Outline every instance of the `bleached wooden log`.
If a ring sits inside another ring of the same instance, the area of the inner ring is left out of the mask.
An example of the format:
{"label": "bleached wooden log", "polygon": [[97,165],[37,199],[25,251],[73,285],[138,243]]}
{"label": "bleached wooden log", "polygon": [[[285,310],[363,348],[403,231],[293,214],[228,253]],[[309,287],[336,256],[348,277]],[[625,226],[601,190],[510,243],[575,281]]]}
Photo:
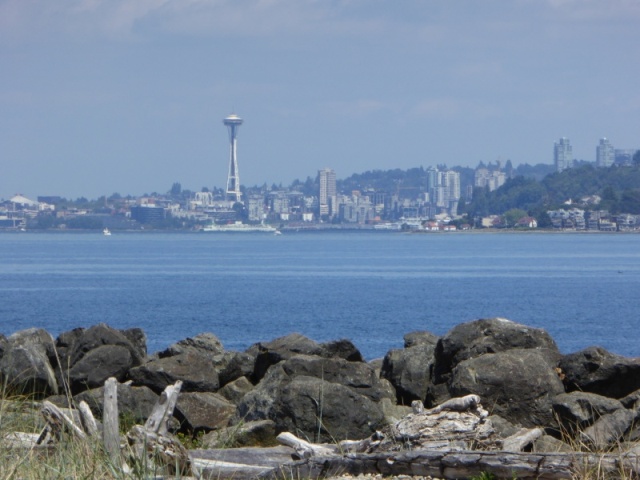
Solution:
{"label": "bleached wooden log", "polygon": [[461,412],[475,409],[480,404],[481,400],[479,396],[474,394],[470,394],[463,397],[453,398],[444,402],[436,407],[425,411],[428,414],[435,414],[444,411],[454,411]]}
{"label": "bleached wooden log", "polygon": [[41,411],[47,423],[56,437],[60,436],[65,427],[75,436],[81,439],[85,439],[87,436],[80,427],[76,425],[72,419],[68,416],[58,407],[46,400],[43,401]]}
{"label": "bleached wooden log", "polygon": [[510,452],[519,452],[524,450],[526,446],[531,444],[543,434],[543,430],[541,428],[525,429],[527,428],[521,429],[513,435],[507,438],[502,441],[502,450]]}
{"label": "bleached wooden log", "polygon": [[103,440],[104,446],[113,465],[120,465],[121,461],[120,454],[120,447],[119,424],[117,398],[117,380],[112,377],[105,382],[104,389],[103,426]]}
{"label": "bleached wooden log", "polygon": [[182,381],[178,381],[173,385],[167,386],[158,400],[146,422],[144,428],[149,431],[162,435],[167,434],[168,430],[167,422],[172,417],[179,393],[182,386]]}
{"label": "bleached wooden log", "polygon": [[500,451],[462,451],[450,452],[423,450],[392,453],[354,454],[343,456],[310,457],[302,461],[285,464],[271,472],[271,477],[285,480],[293,478],[328,478],[334,476],[380,475],[385,476],[410,476],[433,477],[446,479],[469,478],[485,473],[492,474],[499,478],[513,478],[550,480],[584,478],[595,470],[619,479],[622,472],[630,478],[636,478],[639,472],[637,456],[621,456],[617,454],[604,454],[598,455],[582,453],[516,453]]}
{"label": "bleached wooden log", "polygon": [[88,405],[85,401],[81,401],[78,406],[78,409],[80,413],[81,422],[85,432],[91,437],[98,435],[98,429],[97,424],[95,418]]}
{"label": "bleached wooden log", "polygon": [[302,459],[310,458],[312,456],[324,456],[336,454],[336,451],[323,446],[312,444],[304,440],[300,439],[291,433],[289,432],[281,432],[276,438],[277,441],[282,444],[293,448],[298,456]]}

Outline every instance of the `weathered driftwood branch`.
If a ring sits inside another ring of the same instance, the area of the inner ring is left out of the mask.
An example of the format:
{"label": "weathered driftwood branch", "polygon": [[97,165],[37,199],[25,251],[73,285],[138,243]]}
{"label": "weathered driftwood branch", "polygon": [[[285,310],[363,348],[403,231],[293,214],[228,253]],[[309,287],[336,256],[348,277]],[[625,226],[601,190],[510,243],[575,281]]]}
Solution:
{"label": "weathered driftwood branch", "polygon": [[88,405],[85,401],[81,401],[78,406],[78,410],[80,414],[81,423],[84,430],[90,437],[96,436],[98,433],[98,427],[95,418]]}
{"label": "weathered driftwood branch", "polygon": [[87,435],[85,433],[80,427],[78,427],[74,421],[58,407],[46,400],[42,404],[41,412],[55,437],[59,438],[66,427],[72,434],[80,439],[86,439]]}
{"label": "weathered driftwood branch", "polygon": [[160,435],[165,435],[168,431],[168,421],[171,417],[177,401],[178,396],[182,386],[182,381],[178,381],[173,385],[167,386],[161,395],[153,409],[144,426],[145,430],[156,433]]}
{"label": "weathered driftwood branch", "polygon": [[337,450],[328,448],[324,446],[313,444],[298,438],[294,435],[288,432],[283,432],[276,437],[277,441],[282,444],[293,448],[300,459],[310,458],[312,456],[325,456],[335,454]]}

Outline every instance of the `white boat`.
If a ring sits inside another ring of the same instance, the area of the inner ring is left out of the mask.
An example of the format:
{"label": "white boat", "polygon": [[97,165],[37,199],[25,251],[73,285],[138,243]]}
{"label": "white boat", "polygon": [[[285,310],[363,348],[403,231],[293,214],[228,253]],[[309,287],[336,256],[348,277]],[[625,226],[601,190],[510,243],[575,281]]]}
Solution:
{"label": "white boat", "polygon": [[235,223],[219,225],[217,224],[210,224],[203,227],[202,232],[257,232],[274,233],[278,230],[276,228],[268,225],[262,224],[253,225],[249,224],[245,224],[237,220]]}
{"label": "white boat", "polygon": [[104,228],[103,231],[103,235],[107,236],[111,236],[111,233],[109,229],[108,228]]}

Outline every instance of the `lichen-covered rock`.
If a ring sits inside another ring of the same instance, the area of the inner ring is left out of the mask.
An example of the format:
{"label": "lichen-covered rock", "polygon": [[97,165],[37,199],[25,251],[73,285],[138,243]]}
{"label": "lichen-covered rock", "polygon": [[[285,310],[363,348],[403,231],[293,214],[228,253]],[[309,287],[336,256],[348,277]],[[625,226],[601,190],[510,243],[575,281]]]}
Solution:
{"label": "lichen-covered rock", "polygon": [[566,355],[561,358],[558,365],[564,377],[563,381],[568,392],[575,391],[581,391],[595,393],[603,396],[620,399],[640,388],[640,359],[623,357],[609,352],[603,348],[594,346],[572,354]]}
{"label": "lichen-covered rock", "polygon": [[514,349],[494,354],[486,354],[460,362],[453,370],[449,387],[451,396],[456,397],[472,394],[480,395],[484,405],[489,405],[492,413],[499,415],[513,423],[524,427],[549,426],[554,424],[554,419],[551,399],[557,395],[564,392],[564,388],[556,372],[549,364],[543,352],[531,349]]}

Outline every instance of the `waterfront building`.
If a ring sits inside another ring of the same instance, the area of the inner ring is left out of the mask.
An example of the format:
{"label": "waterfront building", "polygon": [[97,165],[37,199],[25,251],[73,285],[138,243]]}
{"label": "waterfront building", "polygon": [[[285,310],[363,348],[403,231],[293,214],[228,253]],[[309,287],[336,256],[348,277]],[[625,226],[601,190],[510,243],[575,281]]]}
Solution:
{"label": "waterfront building", "polygon": [[567,169],[572,167],[573,163],[572,147],[568,138],[562,137],[559,141],[554,144],[554,164],[556,168],[556,171],[560,172]]}
{"label": "waterfront building", "polygon": [[596,148],[596,167],[609,167],[614,164],[615,154],[614,148],[611,144],[610,141],[606,138],[602,138]]}
{"label": "waterfront building", "polygon": [[336,188],[336,175],[335,171],[329,168],[326,168],[319,171],[319,212],[320,216],[327,215],[331,216],[335,214]]}
{"label": "waterfront building", "polygon": [[237,114],[231,114],[223,120],[223,124],[227,127],[229,135],[230,147],[230,154],[229,167],[226,191],[227,199],[228,200],[236,202],[241,202],[240,180],[239,175],[237,155],[237,136],[238,130],[243,121]]}

